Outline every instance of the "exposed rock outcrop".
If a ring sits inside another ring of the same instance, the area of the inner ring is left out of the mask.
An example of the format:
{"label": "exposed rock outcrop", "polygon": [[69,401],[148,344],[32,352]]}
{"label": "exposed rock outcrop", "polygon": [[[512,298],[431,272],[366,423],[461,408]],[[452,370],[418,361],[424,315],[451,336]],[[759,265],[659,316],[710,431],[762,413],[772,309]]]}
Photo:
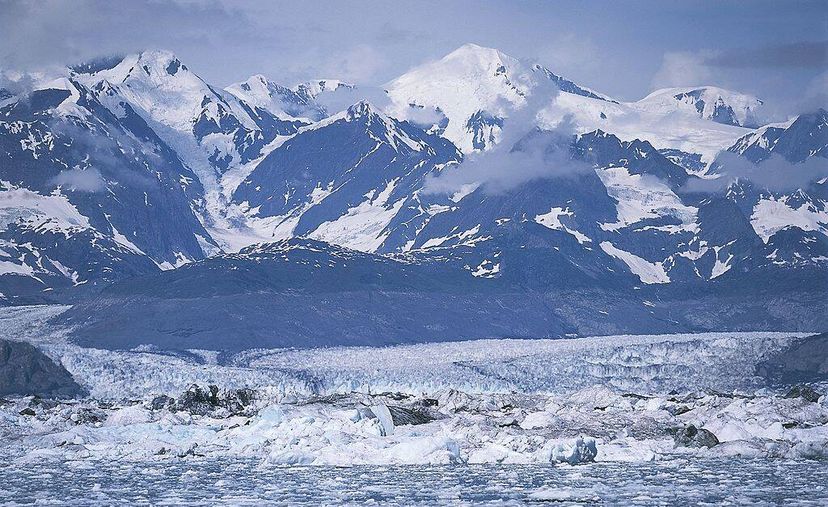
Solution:
{"label": "exposed rock outcrop", "polygon": [[75,382],[71,375],[62,365],[58,364],[29,343],[9,341],[0,339],[0,395],[14,395],[27,396],[34,395],[44,397],[80,397],[86,394],[83,388]]}
{"label": "exposed rock outcrop", "polygon": [[698,428],[692,424],[680,429],[675,432],[674,440],[677,447],[699,448],[704,447],[711,448],[719,444],[718,438],[710,431],[702,428]]}

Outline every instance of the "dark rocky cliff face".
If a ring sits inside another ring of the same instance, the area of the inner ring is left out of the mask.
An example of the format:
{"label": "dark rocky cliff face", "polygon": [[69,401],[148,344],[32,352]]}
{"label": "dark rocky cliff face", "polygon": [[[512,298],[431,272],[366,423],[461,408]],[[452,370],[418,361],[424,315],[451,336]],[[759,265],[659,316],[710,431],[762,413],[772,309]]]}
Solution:
{"label": "dark rocky cliff face", "polygon": [[757,366],[757,375],[764,377],[771,384],[788,384],[800,382],[819,382],[828,380],[828,333],[822,333],[802,339],[771,357]]}
{"label": "dark rocky cliff face", "polygon": [[57,364],[31,344],[0,339],[0,396],[18,395],[23,396],[35,395],[43,397],[76,397],[85,395],[84,389],[74,381],[72,377],[64,367]]}

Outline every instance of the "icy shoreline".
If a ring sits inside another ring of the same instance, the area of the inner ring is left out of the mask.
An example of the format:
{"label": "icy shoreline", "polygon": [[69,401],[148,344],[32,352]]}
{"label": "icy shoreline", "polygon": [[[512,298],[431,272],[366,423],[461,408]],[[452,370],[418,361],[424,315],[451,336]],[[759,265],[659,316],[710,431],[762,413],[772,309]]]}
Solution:
{"label": "icy shoreline", "polygon": [[[809,459],[828,459],[828,404],[824,395],[815,401],[768,392],[749,395],[705,393],[659,396],[617,393],[597,386],[566,395],[519,394],[469,394],[452,390],[435,393],[433,398],[393,393],[372,395],[356,394],[302,398],[265,391],[249,391],[248,405],[240,404],[235,391],[217,392],[209,402],[208,390],[191,390],[176,399],[164,396],[114,404],[89,399],[59,402],[28,397],[4,401],[0,409],[0,430],[4,442],[0,455],[23,465],[46,459],[74,460],[95,459],[163,460],[199,457],[254,457],[268,464],[314,464],[318,465],[507,463],[512,464],[555,463],[576,464],[593,461],[622,461],[637,462],[670,459],[680,456]],[[714,435],[712,443],[687,432],[688,427]]]}
{"label": "icy shoreline", "polygon": [[757,363],[801,339],[797,333],[726,333],[693,335],[608,337],[566,340],[490,340],[381,348],[339,348],[315,350],[253,350],[230,356],[210,351],[109,351],[80,348],[66,341],[64,332],[45,323],[63,308],[0,309],[0,327],[17,339],[33,343],[64,366],[91,394],[84,400],[56,401],[17,396],[0,402],[0,457],[23,466],[43,460],[119,460],[156,461],[207,458],[251,458],[266,464],[375,465],[420,464],[637,462],[691,458],[752,457],[792,459],[828,458],[828,384],[814,384],[814,390],[788,394],[789,387],[770,388],[757,373]]}

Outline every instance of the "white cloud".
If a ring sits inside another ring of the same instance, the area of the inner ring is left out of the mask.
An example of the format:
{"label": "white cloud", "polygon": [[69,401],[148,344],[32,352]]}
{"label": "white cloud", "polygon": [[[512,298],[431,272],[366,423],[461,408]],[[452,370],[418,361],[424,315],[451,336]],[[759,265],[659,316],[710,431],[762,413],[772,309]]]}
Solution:
{"label": "white cloud", "polygon": [[538,129],[541,112],[552,105],[559,91],[551,83],[541,83],[533,90],[526,103],[516,110],[510,111],[508,116],[504,119],[497,146],[487,151],[470,153],[462,164],[446,169],[440,174],[427,180],[425,188],[426,193],[453,193],[466,188],[480,186],[483,191],[492,194],[503,193],[531,180],[569,177],[592,170],[588,164],[571,159],[570,147],[576,129],[571,116],[565,116],[557,125],[545,125],[543,130]]}
{"label": "white cloud", "polygon": [[721,176],[716,179],[690,179],[685,187],[685,191],[716,192],[725,188],[737,179],[747,180],[759,187],[773,191],[790,191],[798,189],[807,189],[810,184],[828,176],[828,164],[822,157],[812,157],[807,159],[802,163],[796,164],[789,162],[779,155],[773,155],[768,159],[756,164],[741,156],[728,152],[722,152],[717,156],[716,163],[720,165],[719,172]]}
{"label": "white cloud", "polygon": [[52,179],[52,183],[65,189],[78,192],[90,192],[88,193],[100,192],[106,188],[106,183],[101,174],[96,168],[81,169],[77,169],[64,170]]}
{"label": "white cloud", "polygon": [[660,88],[682,86],[695,86],[713,84],[717,76],[706,62],[718,54],[714,51],[704,50],[697,52],[669,52],[664,55],[662,65],[653,77],[652,84],[653,88]]}

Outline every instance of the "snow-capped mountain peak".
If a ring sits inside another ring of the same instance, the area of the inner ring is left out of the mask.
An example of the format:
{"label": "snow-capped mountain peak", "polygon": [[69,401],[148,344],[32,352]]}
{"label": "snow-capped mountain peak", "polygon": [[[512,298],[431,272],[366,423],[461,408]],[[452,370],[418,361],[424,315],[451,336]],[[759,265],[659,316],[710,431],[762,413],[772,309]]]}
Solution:
{"label": "snow-capped mountain peak", "polygon": [[373,115],[381,114],[367,101],[363,100],[356,103],[349,107],[346,112],[346,117],[350,120],[352,120]]}
{"label": "snow-capped mountain peak", "polygon": [[241,122],[251,129],[255,124],[238,105],[228,103],[223,96],[181,62],[172,52],[164,50],[150,50],[135,54],[128,55],[115,65],[107,68],[93,68],[91,72],[74,72],[72,76],[91,88],[106,83],[114,87],[121,98],[147,112],[151,119],[180,131],[192,131],[194,121],[208,104],[222,104],[223,108],[228,110],[232,109]]}
{"label": "snow-capped mountain peak", "polygon": [[326,116],[325,108],[315,102],[314,98],[269,80],[260,73],[252,76],[243,82],[230,85],[225,90],[252,107],[261,108],[280,118],[288,118],[307,119],[311,121],[316,121]]}
{"label": "snow-capped mountain peak", "polygon": [[159,80],[169,79],[167,76],[177,76],[181,71],[181,77],[192,75],[187,67],[179,60],[175,54],[167,50],[148,50],[137,53],[129,54],[122,57],[112,57],[95,60],[71,67],[71,73],[83,81],[108,81],[114,84],[119,84],[131,79],[145,79],[139,76],[144,76]]}
{"label": "snow-capped mountain peak", "polygon": [[702,118],[724,124],[754,128],[762,124],[761,110],[764,103],[757,97],[747,94],[732,91],[713,86],[699,86],[697,87],[668,88],[656,90],[637,103],[644,108],[665,112],[678,109],[689,111],[694,111]]}
{"label": "snow-capped mountain peak", "polygon": [[376,142],[385,142],[396,149],[400,142],[412,150],[419,151],[427,147],[422,141],[413,139],[403,127],[400,122],[389,116],[366,100],[361,100],[344,110],[306,127],[300,129],[300,133],[323,129],[328,126],[342,122],[349,123],[359,123],[365,126],[365,133],[372,137]]}
{"label": "snow-capped mountain peak", "polygon": [[[169,51],[150,51],[73,66],[63,79],[41,79],[30,100],[0,106],[1,179],[29,192],[23,196],[37,202],[69,202],[90,225],[67,240],[90,247],[70,250],[27,222],[7,225],[0,239],[14,245],[0,261],[15,272],[32,271],[77,284],[98,274],[75,279],[89,250],[101,247],[100,264],[120,276],[166,268],[263,241],[306,237],[373,254],[452,255],[463,275],[503,284],[588,279],[612,286],[708,280],[786,261],[814,267],[826,260],[824,186],[789,195],[731,185],[725,199],[701,199],[687,188],[712,174],[707,164],[722,148],[756,163],[776,154],[795,164],[827,153],[825,111],[754,131],[740,126],[760,100],[709,86],[661,90],[636,103],[619,102],[569,81],[536,62],[516,59],[498,50],[468,43],[438,60],[416,68],[388,84],[389,108],[363,90],[337,80],[316,80],[289,88],[256,74],[223,90],[210,86]],[[9,199],[6,209],[32,210],[13,190],[1,190]],[[41,269],[35,265],[47,253],[61,264]]]}
{"label": "snow-capped mountain peak", "polygon": [[[449,121],[442,134],[465,152],[488,148],[492,143],[481,143],[480,126],[474,121],[475,117],[492,119],[486,124],[490,128],[495,127],[501,117],[508,116],[509,112],[522,107],[531,91],[538,83],[538,75],[532,67],[495,49],[487,48],[472,44],[465,44],[441,59],[418,67],[390,82],[385,87],[392,103],[388,110],[393,116],[405,118],[421,114],[422,109],[441,113]],[[486,135],[485,138],[494,139],[495,135]]]}
{"label": "snow-capped mountain peak", "polygon": [[[702,155],[706,162],[746,132],[738,126],[754,124],[757,120],[755,112],[762,102],[752,97],[711,87],[678,89],[664,96],[656,93],[638,103],[622,103],[566,79],[537,63],[514,58],[498,50],[467,43],[441,59],[419,66],[388,83],[385,87],[392,103],[387,112],[398,118],[420,118],[429,114],[445,120],[438,130],[465,153],[490,149],[500,138],[503,120],[531,103],[533,111],[522,111],[521,115],[538,119],[547,127],[559,124],[564,117],[570,116],[579,133],[589,132],[599,128],[617,135],[624,140],[649,139],[658,148],[671,148]],[[674,131],[687,129],[700,134],[689,137],[684,134],[677,136]],[[714,119],[724,125],[710,125]],[[670,115],[678,110],[680,114]]]}
{"label": "snow-capped mountain peak", "polygon": [[450,53],[443,57],[440,61],[445,64],[451,64],[460,66],[467,70],[491,70],[495,76],[506,74],[506,65],[512,67],[517,64],[517,60],[503,53],[499,50],[492,48],[485,47],[471,43],[466,43]]}
{"label": "snow-capped mountain peak", "polygon": [[274,95],[286,90],[286,88],[268,80],[266,77],[260,74],[255,74],[245,81],[229,85],[225,90],[237,96],[253,106],[267,107],[273,99]]}

